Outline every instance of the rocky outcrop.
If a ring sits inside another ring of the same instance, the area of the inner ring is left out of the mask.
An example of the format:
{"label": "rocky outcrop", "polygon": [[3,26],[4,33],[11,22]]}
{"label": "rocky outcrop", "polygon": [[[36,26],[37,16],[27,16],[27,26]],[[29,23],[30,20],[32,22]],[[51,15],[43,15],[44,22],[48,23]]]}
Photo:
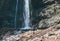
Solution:
{"label": "rocky outcrop", "polygon": [[[36,15],[33,15],[33,17],[32,17],[32,23],[33,25],[36,25],[34,28],[36,27],[36,28],[44,29],[53,26],[55,23],[60,23],[60,5],[59,2],[58,2],[59,0],[56,0],[54,1],[54,0],[48,0],[46,1],[46,0],[43,0],[43,3],[46,6],[43,8],[43,5],[42,8],[36,9],[36,11],[33,14],[36,14]],[[34,17],[35,16],[35,17]],[[37,25],[36,24],[37,24]]]}
{"label": "rocky outcrop", "polygon": [[[52,13],[56,13],[54,11],[55,5],[55,1],[53,0],[34,0],[36,1],[32,0],[32,14],[31,18],[32,24],[34,28],[38,26],[36,25],[39,25],[39,21],[40,22],[45,19],[47,19],[53,15],[55,15]],[[38,5],[37,6],[37,4],[38,4]],[[34,27],[34,25],[35,25],[35,26]],[[39,26],[39,28],[40,28],[40,27]]]}
{"label": "rocky outcrop", "polygon": [[56,23],[60,22],[60,9],[58,8],[60,8],[59,4],[55,5],[57,4],[52,4],[54,5],[51,5],[45,9],[41,12],[40,13],[41,16],[46,16],[46,18],[41,20],[39,23],[39,27],[41,28],[42,26],[42,28],[47,27],[49,27],[55,24]]}

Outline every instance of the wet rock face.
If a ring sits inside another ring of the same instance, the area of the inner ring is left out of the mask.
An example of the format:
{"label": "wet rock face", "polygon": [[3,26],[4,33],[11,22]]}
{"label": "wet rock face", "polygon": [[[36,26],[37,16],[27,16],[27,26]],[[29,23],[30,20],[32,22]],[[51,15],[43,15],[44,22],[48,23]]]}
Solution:
{"label": "wet rock face", "polygon": [[[15,19],[14,21],[16,10],[16,1],[18,0],[0,0],[0,27],[3,28],[14,28],[14,23]],[[22,16],[23,10],[23,1],[21,0],[19,0],[18,7],[17,22],[18,23],[16,23],[18,28],[21,27],[23,20],[23,14]]]}
{"label": "wet rock face", "polygon": [[51,5],[45,9],[41,12],[40,11],[40,15],[45,16],[47,16],[47,18],[40,21],[39,24],[40,29],[42,26],[42,28],[47,27],[49,27],[55,24],[56,22],[57,24],[60,20],[60,9],[58,8],[60,8],[59,4],[55,5],[57,4],[52,4],[54,5]]}
{"label": "wet rock face", "polygon": [[[37,8],[35,6],[37,6],[37,7],[38,9],[37,9],[33,9],[32,17],[31,21],[32,19],[32,24],[35,25],[37,24],[37,28],[46,28],[51,26],[54,25],[54,24],[59,22],[60,20],[60,13],[59,15],[60,11],[60,8],[59,10],[60,6],[58,5],[60,5],[58,1],[60,0],[55,1],[57,0],[40,0],[40,1],[39,3],[39,0],[37,0],[38,3],[35,2],[36,3],[35,5],[33,4],[34,2],[32,3],[33,5],[33,7]],[[38,7],[39,6],[40,6],[41,6],[41,5],[40,3],[41,1],[42,3],[42,5],[41,9],[40,7],[39,8]],[[40,4],[40,5],[39,5],[36,4]],[[34,1],[35,0],[33,0],[33,1]],[[45,7],[44,8],[44,6],[45,6]]]}
{"label": "wet rock face", "polygon": [[54,0],[43,0],[44,3],[56,1]]}
{"label": "wet rock face", "polygon": [[43,6],[43,0],[31,0],[32,5],[33,9],[38,9]]}
{"label": "wet rock face", "polygon": [[49,2],[51,5],[51,3],[55,1],[54,0],[31,0],[32,6],[32,8],[35,10],[43,7],[48,4],[44,4],[47,3]]}
{"label": "wet rock face", "polygon": [[60,4],[60,0],[56,0],[54,1],[58,1],[56,2]]}

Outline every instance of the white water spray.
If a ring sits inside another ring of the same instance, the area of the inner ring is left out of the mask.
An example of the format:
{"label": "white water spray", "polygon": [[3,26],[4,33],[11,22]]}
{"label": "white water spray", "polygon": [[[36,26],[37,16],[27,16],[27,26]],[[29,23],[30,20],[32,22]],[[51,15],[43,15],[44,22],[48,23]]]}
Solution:
{"label": "white water spray", "polygon": [[31,29],[31,27],[29,25],[30,19],[30,15],[29,4],[29,0],[24,0],[25,4],[24,7],[24,11],[23,15],[24,19],[24,23],[25,25],[23,29]]}

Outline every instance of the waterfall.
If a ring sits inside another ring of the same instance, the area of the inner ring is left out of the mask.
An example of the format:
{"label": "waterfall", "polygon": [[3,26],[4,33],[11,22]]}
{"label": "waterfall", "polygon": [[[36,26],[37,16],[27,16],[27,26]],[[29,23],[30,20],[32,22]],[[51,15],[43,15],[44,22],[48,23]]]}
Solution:
{"label": "waterfall", "polygon": [[31,29],[31,27],[29,25],[30,19],[30,15],[29,4],[29,0],[24,0],[25,4],[24,7],[24,11],[23,15],[24,19],[24,27],[21,29]]}
{"label": "waterfall", "polygon": [[[15,29],[16,27],[17,20],[16,22],[17,17],[18,7],[18,0],[16,2],[16,10],[15,14],[14,25]],[[19,31],[15,30],[14,33],[14,34],[18,34],[22,31]]]}
{"label": "waterfall", "polygon": [[16,27],[16,21],[17,17],[18,5],[18,0],[16,2],[16,6],[15,15],[14,24],[15,29]]}
{"label": "waterfall", "polygon": [[[23,15],[24,19],[24,24],[23,22],[24,26],[25,27],[20,28],[20,30],[18,31],[14,31],[14,34],[19,34],[23,31],[21,30],[29,29],[33,29],[29,26],[30,18],[30,14],[29,3],[30,0],[24,0],[24,4],[25,2],[24,6],[23,10],[24,9]],[[15,20],[15,28],[16,26],[16,18],[18,7],[18,0],[17,0],[16,9]]]}
{"label": "waterfall", "polygon": [[[20,28],[23,29],[31,29],[31,27],[29,25],[30,19],[30,15],[29,4],[29,0],[24,0],[24,4],[25,2],[24,7],[24,12],[23,13],[24,21],[23,25],[24,23],[24,27]],[[14,22],[15,21],[14,23],[16,29],[16,21],[17,17],[18,5],[18,0],[17,0],[16,7],[15,18]]]}
{"label": "waterfall", "polygon": [[[33,29],[29,26],[29,22],[30,22],[30,9],[29,9],[29,0],[24,0],[25,4],[24,4],[24,12],[23,11],[24,23],[23,24],[24,24],[24,27],[21,28],[21,27],[19,31],[14,31],[14,34],[18,34],[22,32],[23,29],[25,30],[25,29]],[[17,6],[18,4],[16,5]],[[17,11],[16,14],[17,14]],[[17,9],[17,7],[16,8]],[[18,2],[17,2],[18,3]]]}

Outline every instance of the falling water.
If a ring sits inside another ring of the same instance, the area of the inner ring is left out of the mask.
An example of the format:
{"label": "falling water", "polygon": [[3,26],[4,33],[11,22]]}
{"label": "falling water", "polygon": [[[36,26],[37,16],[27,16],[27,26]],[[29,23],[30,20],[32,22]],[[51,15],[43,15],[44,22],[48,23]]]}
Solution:
{"label": "falling water", "polygon": [[[18,0],[16,2],[16,8],[15,17],[15,21],[14,25],[15,25],[14,27],[16,28],[16,22],[17,17],[18,7]],[[18,34],[22,31],[19,31],[15,30],[14,33],[14,34]]]}
{"label": "falling water", "polygon": [[[24,27],[20,28],[20,30],[19,31],[14,31],[14,34],[18,34],[21,33],[23,29],[31,29],[31,27],[29,26],[29,22],[30,22],[29,0],[24,0],[25,4],[24,4],[24,13],[23,13],[23,17],[24,17]],[[16,11],[17,11],[18,8],[17,8],[17,5],[18,5],[18,0],[17,0]],[[16,12],[17,15],[17,12]],[[16,19],[15,19],[16,20]],[[16,22],[16,21],[15,22]],[[16,25],[16,24],[15,24]]]}
{"label": "falling water", "polygon": [[29,20],[30,16],[29,4],[29,0],[24,0],[25,4],[24,7],[24,11],[23,15],[24,19],[24,23],[25,25],[23,29],[31,29],[31,27],[29,26],[30,18]]}
{"label": "falling water", "polygon": [[14,22],[15,20],[14,24],[15,26],[14,27],[16,28],[16,20],[17,16],[18,6],[18,0],[16,2],[16,9],[15,14],[15,18]]}

